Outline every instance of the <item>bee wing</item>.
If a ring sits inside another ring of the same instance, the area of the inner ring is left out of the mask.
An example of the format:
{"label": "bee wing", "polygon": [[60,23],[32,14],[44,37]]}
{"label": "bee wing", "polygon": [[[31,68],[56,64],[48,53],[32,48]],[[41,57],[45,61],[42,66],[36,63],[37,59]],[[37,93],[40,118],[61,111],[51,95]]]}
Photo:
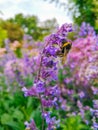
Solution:
{"label": "bee wing", "polygon": [[65,47],[64,49],[64,53],[62,59],[62,63],[64,66],[64,62],[65,63],[68,51]]}

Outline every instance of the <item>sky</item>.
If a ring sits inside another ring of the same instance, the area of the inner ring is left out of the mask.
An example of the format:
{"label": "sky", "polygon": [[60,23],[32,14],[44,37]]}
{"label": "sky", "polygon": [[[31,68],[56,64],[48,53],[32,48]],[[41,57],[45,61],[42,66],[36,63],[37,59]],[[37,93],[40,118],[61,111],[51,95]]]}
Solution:
{"label": "sky", "polygon": [[[49,1],[39,0],[0,0],[0,11],[2,11],[2,13],[0,13],[0,18],[6,19],[11,17],[15,17],[13,16],[18,13],[23,13],[25,15],[34,15],[38,16],[39,20],[42,21],[49,19],[56,18],[59,24],[59,25],[63,25],[62,24],[67,22],[68,23],[72,23],[72,20],[71,19],[63,8],[56,7],[54,3],[51,3],[50,5]],[[68,1],[66,0],[61,0],[62,2],[64,1]]]}

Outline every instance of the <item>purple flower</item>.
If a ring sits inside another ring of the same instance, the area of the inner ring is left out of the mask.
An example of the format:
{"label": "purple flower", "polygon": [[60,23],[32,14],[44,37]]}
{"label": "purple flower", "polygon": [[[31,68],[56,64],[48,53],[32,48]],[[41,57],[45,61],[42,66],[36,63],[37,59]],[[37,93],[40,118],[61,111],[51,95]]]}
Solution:
{"label": "purple flower", "polygon": [[59,50],[60,49],[52,46],[47,46],[44,50],[44,54],[47,56],[51,56],[56,57],[57,55],[57,53]]}
{"label": "purple flower", "polygon": [[92,36],[96,35],[96,34],[93,27],[90,26],[90,24],[88,24],[84,22],[83,22],[80,28],[79,36],[83,37],[88,35],[92,35]]}
{"label": "purple flower", "polygon": [[94,117],[98,118],[98,110],[92,109],[90,109],[92,116],[96,116]]}
{"label": "purple flower", "polygon": [[61,36],[57,33],[53,33],[55,34],[52,34],[47,37],[46,36],[45,42],[49,43],[49,46],[59,45],[63,42],[61,41],[65,39],[66,38]]}
{"label": "purple flower", "polygon": [[36,89],[38,93],[43,93],[45,90],[45,82],[44,82],[40,80],[36,83]]}
{"label": "purple flower", "polygon": [[60,96],[60,90],[58,86],[56,85],[50,89],[50,93],[52,96],[56,96],[56,95]]}
{"label": "purple flower", "polygon": [[56,117],[51,117],[51,113],[49,112],[45,112],[44,111],[43,116],[45,119],[48,126],[47,130],[54,130],[56,127],[53,125],[55,124],[59,125],[59,120],[56,120]]}
{"label": "purple flower", "polygon": [[70,78],[66,78],[65,77],[64,82],[67,84],[72,83],[70,82],[74,79]]}
{"label": "purple flower", "polygon": [[42,74],[41,75],[43,79],[48,79],[48,81],[53,80],[57,80],[58,79],[57,74],[55,71],[56,70],[49,69],[47,70],[42,70]]}
{"label": "purple flower", "polygon": [[51,68],[56,66],[56,62],[54,62],[54,61],[49,59],[48,57],[44,57],[42,62],[44,66],[45,65],[47,67]]}
{"label": "purple flower", "polygon": [[42,99],[42,104],[43,106],[48,108],[53,106],[52,100],[50,100]]}
{"label": "purple flower", "polygon": [[80,98],[84,98],[85,97],[85,93],[82,91],[78,93],[78,94]]}
{"label": "purple flower", "polygon": [[27,129],[32,130],[38,130],[33,119],[32,119],[29,124],[27,121],[24,123],[26,126],[26,130],[29,130]]}
{"label": "purple flower", "polygon": [[94,130],[98,130],[98,123],[94,122],[93,124]]}
{"label": "purple flower", "polygon": [[97,88],[93,86],[91,88],[93,92],[94,95],[97,95],[98,93],[98,88]]}
{"label": "purple flower", "polygon": [[98,100],[93,100],[93,107],[96,109],[98,109]]}
{"label": "purple flower", "polygon": [[25,96],[27,97],[28,96],[38,96],[38,95],[37,91],[35,87],[30,87],[32,88],[28,89],[25,87],[23,87],[22,90],[23,91]]}
{"label": "purple flower", "polygon": [[60,28],[57,33],[58,34],[61,36],[66,37],[68,33],[68,32],[72,32],[72,24],[68,24],[67,23],[63,24]]}

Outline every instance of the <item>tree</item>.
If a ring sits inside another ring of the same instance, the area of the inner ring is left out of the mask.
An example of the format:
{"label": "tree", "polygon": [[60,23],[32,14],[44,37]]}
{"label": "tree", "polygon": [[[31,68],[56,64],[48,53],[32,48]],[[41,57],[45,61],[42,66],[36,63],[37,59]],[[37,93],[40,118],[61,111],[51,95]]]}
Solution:
{"label": "tree", "polygon": [[83,22],[89,23],[92,27],[93,26],[96,31],[98,32],[98,0],[68,0],[68,4],[66,1],[66,0],[62,2],[62,0],[46,0],[44,1],[49,1],[50,3],[54,2],[58,4],[55,5],[59,5],[60,8],[62,5],[66,12],[67,10],[68,12],[72,18],[74,23],[79,24],[77,25],[81,25],[82,21]]}
{"label": "tree", "polygon": [[4,46],[4,41],[6,37],[7,39],[7,31],[1,27],[0,28],[0,48]]}
{"label": "tree", "polygon": [[84,21],[91,24],[93,27],[95,25],[94,20],[91,20],[92,18],[95,19],[95,14],[92,10],[93,6],[94,6],[92,0],[69,0],[69,2],[70,8],[68,9],[71,9],[72,16],[75,23],[79,24],[79,25]]}
{"label": "tree", "polygon": [[24,16],[24,15],[20,13],[20,14],[15,15],[15,17],[13,18],[8,19],[7,21],[13,23],[13,24],[17,24],[24,30],[25,34],[28,34],[32,36],[34,40],[41,40],[43,39],[45,35],[47,35],[58,25],[56,19],[49,20],[43,21],[45,22],[40,22],[37,16],[31,15]]}
{"label": "tree", "polygon": [[[4,46],[4,41],[6,37],[7,39],[7,32],[1,25],[0,27],[0,48]],[[2,22],[2,19],[0,19],[0,26]]]}
{"label": "tree", "polygon": [[5,29],[7,31],[8,37],[10,40],[12,42],[16,40],[21,41],[21,40],[23,37],[24,32],[23,31],[19,25],[18,24],[14,24],[10,22],[6,21],[4,21],[2,26],[4,30]]}
{"label": "tree", "polygon": [[97,0],[93,0],[93,3],[94,7],[92,9],[93,13],[94,11],[95,17],[95,28],[97,31],[98,33],[98,1]]}

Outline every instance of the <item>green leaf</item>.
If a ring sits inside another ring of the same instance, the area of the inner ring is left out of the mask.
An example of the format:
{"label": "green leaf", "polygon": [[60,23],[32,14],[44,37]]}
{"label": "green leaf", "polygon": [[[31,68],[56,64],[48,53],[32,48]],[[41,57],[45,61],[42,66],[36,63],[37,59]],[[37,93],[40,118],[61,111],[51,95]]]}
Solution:
{"label": "green leaf", "polygon": [[11,126],[10,127],[14,129],[12,130],[21,130],[23,128],[21,127],[20,127],[19,123],[14,122],[16,121],[13,121],[9,122],[5,125]]}
{"label": "green leaf", "polygon": [[13,112],[13,118],[15,118],[20,121],[21,120],[23,120],[24,116],[22,112],[18,110],[15,110],[14,114]]}
{"label": "green leaf", "polygon": [[1,123],[3,124],[7,124],[9,121],[13,120],[12,119],[11,115],[7,114],[8,113],[3,113],[5,114],[1,115]]}
{"label": "green leaf", "polygon": [[64,130],[88,130],[89,128],[89,126],[84,125],[82,122],[82,120],[80,116],[73,116],[71,117],[70,117],[65,120],[65,124],[61,124],[61,126],[63,129]]}
{"label": "green leaf", "polygon": [[0,130],[4,130],[4,128],[0,126]]}
{"label": "green leaf", "polygon": [[39,109],[35,110],[37,111],[33,111],[31,118],[33,117],[34,120],[36,124],[39,128],[40,130],[42,126],[42,118],[41,113]]}

